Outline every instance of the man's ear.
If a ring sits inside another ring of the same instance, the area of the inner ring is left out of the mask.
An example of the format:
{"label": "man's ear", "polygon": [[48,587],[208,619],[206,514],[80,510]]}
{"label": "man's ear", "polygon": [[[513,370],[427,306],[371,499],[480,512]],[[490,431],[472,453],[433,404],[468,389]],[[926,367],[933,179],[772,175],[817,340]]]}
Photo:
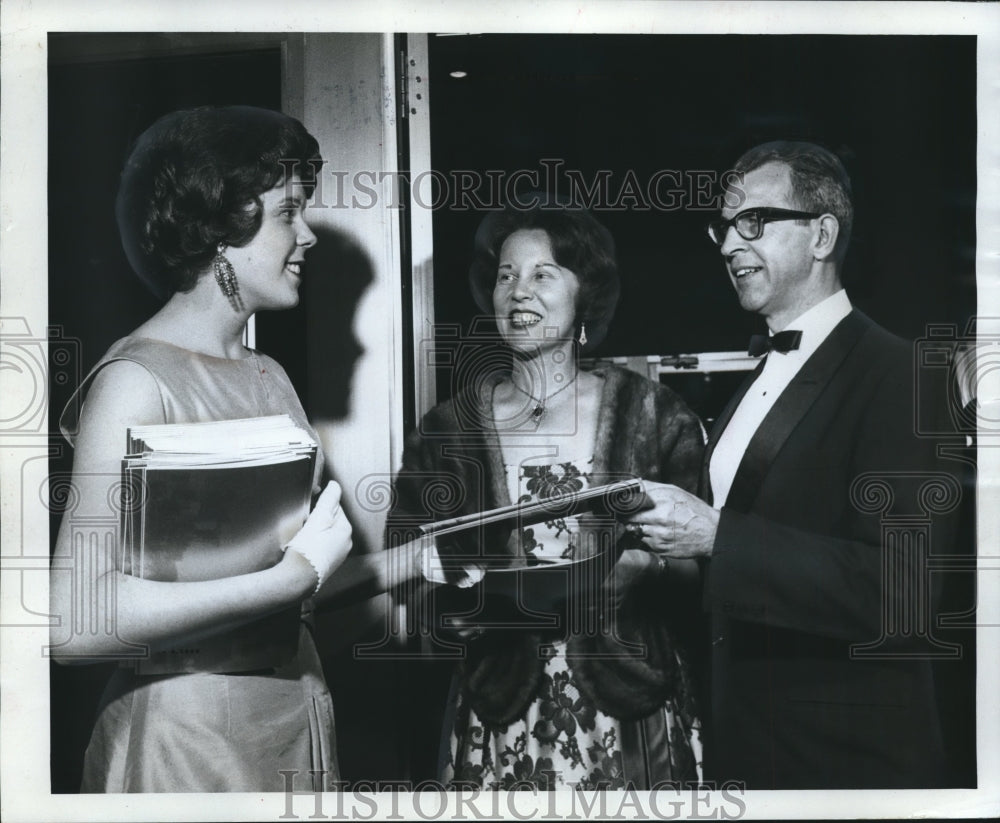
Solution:
{"label": "man's ear", "polygon": [[818,220],[818,231],[814,243],[814,257],[818,260],[825,260],[831,258],[834,252],[839,234],[839,222],[834,215],[828,213],[822,215]]}

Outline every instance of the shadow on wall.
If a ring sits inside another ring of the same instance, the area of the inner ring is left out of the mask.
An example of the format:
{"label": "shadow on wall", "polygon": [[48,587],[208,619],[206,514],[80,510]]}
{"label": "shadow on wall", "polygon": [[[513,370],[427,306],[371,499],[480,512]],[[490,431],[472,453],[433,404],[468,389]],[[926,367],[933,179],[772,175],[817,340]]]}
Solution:
{"label": "shadow on wall", "polygon": [[[358,308],[365,292],[374,280],[374,269],[368,254],[350,234],[327,227],[316,227],[318,242],[308,255],[303,297],[300,305],[306,309],[302,323],[309,330],[305,346],[308,374],[303,400],[309,418],[315,426],[347,420],[352,414],[353,379],[357,365],[365,350],[355,334],[354,324]],[[342,505],[351,522],[355,524],[353,555],[380,549],[380,545],[370,545],[363,529],[357,527],[362,519],[371,515],[360,511],[353,505],[353,496],[345,491],[348,485],[337,473],[337,454],[328,452],[326,472],[345,487]],[[388,437],[388,433],[372,431],[366,437]]]}
{"label": "shadow on wall", "polygon": [[277,359],[283,366],[297,391],[311,422],[341,422],[351,415],[352,378],[358,361],[365,351],[354,333],[354,318],[364,293],[374,280],[374,270],[368,255],[351,235],[328,227],[312,226],[318,242],[307,254],[299,304],[290,310],[259,313],[256,318],[256,347]]}
{"label": "shadow on wall", "polygon": [[[340,777],[347,782],[408,780],[414,783],[436,776],[441,719],[450,683],[451,665],[402,660],[409,649],[401,638],[391,638],[395,606],[386,594],[343,608],[320,608],[315,615],[315,637],[328,686],[334,696]],[[310,421],[322,430],[323,424],[343,422],[352,417],[353,390],[364,391],[364,387],[354,385],[354,372],[365,351],[353,328],[360,303],[375,279],[373,263],[354,237],[335,229],[314,225],[318,241],[307,257],[307,269],[300,306],[292,312],[278,312],[276,319],[302,312],[287,331],[293,335],[302,334],[302,327],[308,327],[307,353],[308,371],[303,398]],[[352,556],[381,550],[382,515],[361,508],[339,474],[337,453],[327,452],[327,472],[346,486],[341,505],[354,526]],[[379,438],[388,438],[390,432],[367,426],[357,448],[362,451]],[[359,647],[379,647],[379,654],[359,655]],[[380,522],[370,530],[361,525],[374,517]]]}
{"label": "shadow on wall", "polygon": [[305,404],[311,420],[341,421],[350,416],[352,381],[357,362],[365,351],[355,334],[354,323],[358,307],[365,292],[374,280],[374,270],[369,256],[353,237],[343,232],[326,227],[315,228],[318,240],[307,259],[306,294],[302,303],[306,305],[310,335],[307,347],[310,377]]}

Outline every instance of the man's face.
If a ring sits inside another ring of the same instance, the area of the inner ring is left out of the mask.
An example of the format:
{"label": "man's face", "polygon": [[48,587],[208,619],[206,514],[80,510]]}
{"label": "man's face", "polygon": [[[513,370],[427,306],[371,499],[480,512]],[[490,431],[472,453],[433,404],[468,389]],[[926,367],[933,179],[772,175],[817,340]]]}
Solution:
{"label": "man's face", "polygon": [[[742,308],[765,317],[772,331],[778,331],[814,304],[815,278],[810,277],[813,262],[812,245],[816,223],[787,220],[766,223],[760,237],[755,240],[745,240],[731,225],[720,249]],[[788,167],[782,163],[772,162],[746,173],[741,189],[745,199],[735,208],[724,208],[721,215],[725,219],[730,219],[740,212],[757,207],[772,207],[796,210],[800,208],[792,199],[791,177]],[[739,198],[732,192],[727,200],[738,202]]]}

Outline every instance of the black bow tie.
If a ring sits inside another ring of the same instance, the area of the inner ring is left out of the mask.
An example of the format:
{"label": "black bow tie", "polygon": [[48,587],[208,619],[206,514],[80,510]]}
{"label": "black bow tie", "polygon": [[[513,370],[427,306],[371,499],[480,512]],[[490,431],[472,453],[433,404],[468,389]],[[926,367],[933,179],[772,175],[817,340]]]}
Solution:
{"label": "black bow tie", "polygon": [[799,348],[802,335],[800,330],[785,330],[769,337],[765,335],[753,335],[750,340],[748,351],[748,356],[759,357],[772,350],[785,353]]}

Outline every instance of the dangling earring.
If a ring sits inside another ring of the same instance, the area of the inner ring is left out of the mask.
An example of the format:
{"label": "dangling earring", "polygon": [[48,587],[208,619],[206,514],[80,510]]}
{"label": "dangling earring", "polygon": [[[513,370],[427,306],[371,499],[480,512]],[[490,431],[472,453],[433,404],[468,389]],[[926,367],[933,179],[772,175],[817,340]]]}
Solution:
{"label": "dangling earring", "polygon": [[585,328],[585,321],[581,321],[581,329],[579,337],[578,342],[581,347],[587,345],[587,338]]}
{"label": "dangling earring", "polygon": [[219,242],[217,246],[217,253],[213,260],[213,265],[215,273],[215,278],[222,292],[229,300],[234,310],[238,312],[243,310],[243,304],[239,292],[239,285],[232,265],[224,254],[227,247],[224,242]]}

